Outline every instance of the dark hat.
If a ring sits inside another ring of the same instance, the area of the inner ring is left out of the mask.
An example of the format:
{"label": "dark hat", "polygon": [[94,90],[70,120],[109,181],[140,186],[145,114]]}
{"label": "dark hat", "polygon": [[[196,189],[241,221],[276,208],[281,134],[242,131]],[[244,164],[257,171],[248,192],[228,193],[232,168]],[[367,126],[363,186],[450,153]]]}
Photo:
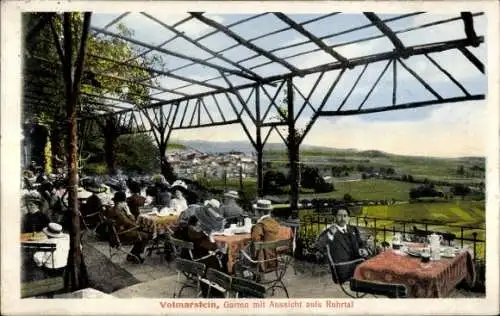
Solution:
{"label": "dark hat", "polygon": [[126,201],[126,196],[125,192],[121,191],[119,191],[115,193],[113,200],[115,203],[122,202]]}

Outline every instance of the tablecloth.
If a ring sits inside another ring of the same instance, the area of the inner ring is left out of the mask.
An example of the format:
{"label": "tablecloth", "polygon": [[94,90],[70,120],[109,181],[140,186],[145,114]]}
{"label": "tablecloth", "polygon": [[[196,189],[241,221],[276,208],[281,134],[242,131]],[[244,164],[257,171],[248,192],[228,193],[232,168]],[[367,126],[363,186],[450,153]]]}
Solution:
{"label": "tablecloth", "polygon": [[153,234],[153,238],[155,238],[159,235],[165,233],[168,226],[177,224],[178,216],[161,216],[146,214],[140,214],[137,219],[138,224],[144,231],[149,232]]}
{"label": "tablecloth", "polygon": [[354,274],[354,278],[361,280],[382,282],[396,284],[403,284],[407,286],[409,297],[416,298],[440,298],[449,296],[459,282],[465,279],[468,285],[472,286],[475,281],[475,273],[474,266],[471,255],[468,251],[463,251],[459,253],[453,258],[445,258],[427,263],[422,263],[420,258],[413,257],[406,255],[398,254],[392,250],[386,250],[374,257],[358,265]]}
{"label": "tablecloth", "polygon": [[[236,235],[229,236],[221,235],[215,235],[214,238],[216,242],[219,246],[223,246],[227,245],[228,264],[227,264],[229,273],[233,273],[233,266],[235,262],[239,255],[239,251],[247,246],[251,238],[251,234],[240,234]],[[290,227],[281,226],[279,234],[279,240],[291,239],[294,236]]]}

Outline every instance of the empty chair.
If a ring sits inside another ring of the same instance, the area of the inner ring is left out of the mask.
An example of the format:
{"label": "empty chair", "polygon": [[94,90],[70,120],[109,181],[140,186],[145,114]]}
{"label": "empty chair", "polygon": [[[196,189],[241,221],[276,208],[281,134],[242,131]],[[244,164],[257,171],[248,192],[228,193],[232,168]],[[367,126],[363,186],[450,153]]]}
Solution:
{"label": "empty chair", "polygon": [[[202,263],[196,262],[191,260],[176,258],[176,262],[177,278],[173,294],[173,298],[181,298],[182,292],[185,288],[192,288],[196,290],[196,297],[201,297],[202,295],[200,280],[205,276],[206,266]],[[179,284],[181,286],[177,293],[177,287]],[[184,280],[181,280],[181,275],[185,276]]]}
{"label": "empty chair", "polygon": [[231,289],[232,277],[220,271],[208,267],[208,271],[206,273],[205,278],[200,279],[200,281],[208,285],[208,290],[207,297],[209,298],[211,293],[212,288],[218,291],[223,294],[225,298],[228,298]]}
{"label": "empty chair", "polygon": [[266,298],[266,290],[265,286],[247,279],[235,277],[233,277],[231,284],[231,291],[235,296],[237,298],[241,297],[242,298]]}

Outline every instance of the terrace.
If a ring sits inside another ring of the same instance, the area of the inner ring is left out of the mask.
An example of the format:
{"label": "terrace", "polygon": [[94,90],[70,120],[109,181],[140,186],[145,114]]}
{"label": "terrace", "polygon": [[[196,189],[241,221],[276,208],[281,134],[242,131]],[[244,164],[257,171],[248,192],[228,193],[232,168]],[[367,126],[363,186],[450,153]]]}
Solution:
{"label": "terrace", "polygon": [[[51,107],[47,99],[60,96],[64,99],[72,133],[66,136],[75,144],[78,137],[84,138],[86,130],[98,127],[110,138],[129,133],[148,133],[155,139],[162,160],[173,131],[240,124],[257,154],[257,195],[263,196],[263,149],[272,133],[280,138],[287,147],[290,170],[290,215],[298,210],[299,190],[300,146],[319,117],[337,117],[405,110],[441,104],[485,99],[484,86],[478,87],[442,65],[450,56],[469,66],[480,82],[484,79],[484,65],[472,52],[484,43],[484,36],[475,34],[474,23],[484,14],[468,12],[445,18],[422,12],[387,16],[368,12],[355,16],[356,25],[347,25],[348,15],[335,12],[327,14],[310,16],[296,16],[279,13],[263,13],[242,17],[232,16],[223,24],[210,14],[191,12],[173,23],[148,13],[126,13],[97,17],[95,24],[88,12],[77,23],[83,32],[74,35],[70,14],[40,14],[24,39],[31,47],[49,45],[60,59],[49,61],[35,54],[26,56],[26,78],[23,103],[25,114],[50,113],[54,115],[64,108],[62,101]],[[174,270],[156,256],[148,259],[145,265],[131,266],[118,256],[111,261],[143,283],[122,289],[115,293],[118,297],[133,297],[170,296]],[[319,275],[312,276],[318,266],[296,260],[297,274],[289,271],[285,281],[290,283],[290,297],[342,297],[343,293],[332,284],[324,266],[319,267]],[[355,217],[357,226],[372,230],[377,243],[384,241],[397,231],[408,233],[409,226],[415,224],[425,232],[442,228],[443,224],[398,221],[387,218]],[[332,221],[332,214],[317,214],[301,219],[298,237],[307,246],[323,227]],[[79,221],[76,202],[77,170],[74,166],[77,148],[69,144],[68,152],[70,207],[75,224]],[[443,38],[423,41],[422,31],[446,25],[463,28],[465,33],[453,39]],[[133,29],[138,21],[151,23],[164,39],[151,42],[146,35],[120,31],[119,22]],[[116,59],[105,51],[98,51],[95,46],[85,47],[90,38],[92,45],[114,42],[130,50],[132,57],[127,60]],[[461,244],[472,242],[474,260],[485,254],[477,246],[485,240],[475,232],[468,236],[468,228],[462,227],[458,239]],[[422,68],[431,67],[454,88],[454,93],[435,85],[422,74]],[[121,78],[109,70],[119,68],[123,74],[136,69],[142,78]],[[409,77],[420,89],[418,93],[407,93],[401,86]],[[74,67],[71,53],[72,39],[76,35],[81,42]],[[106,257],[106,245],[89,238],[88,244]],[[52,85],[36,82],[39,74],[49,72],[46,78],[60,78]],[[206,38],[219,36],[228,44],[216,49]],[[81,233],[79,227],[72,227],[71,243],[78,244]],[[189,24],[204,26],[204,34],[189,34]],[[342,31],[331,34],[324,33],[325,26],[343,25]],[[101,87],[82,79],[84,72],[97,78]],[[451,297],[475,297],[473,292],[457,291]],[[110,91],[109,87],[127,83],[126,92]],[[376,49],[358,54],[360,42]],[[410,26],[409,19],[422,16],[425,22]],[[369,99],[376,93],[386,95],[385,99]],[[173,41],[182,41],[184,50],[172,45]],[[209,73],[206,78],[200,79],[200,73]],[[170,62],[167,67],[161,64],[164,59]]]}

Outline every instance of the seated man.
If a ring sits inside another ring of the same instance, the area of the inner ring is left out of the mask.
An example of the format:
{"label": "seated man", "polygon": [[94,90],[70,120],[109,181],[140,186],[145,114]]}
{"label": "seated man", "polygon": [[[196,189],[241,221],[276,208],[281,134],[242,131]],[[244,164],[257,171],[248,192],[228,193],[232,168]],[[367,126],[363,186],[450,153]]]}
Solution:
{"label": "seated man", "polygon": [[[338,209],[336,213],[335,223],[329,226],[321,232],[313,247],[318,250],[317,256],[326,256],[326,245],[328,244],[330,248],[330,254],[335,263],[345,262],[367,257],[371,254],[366,248],[365,242],[362,241],[358,228],[354,226],[349,225],[349,212],[345,209]],[[347,265],[337,266],[336,270],[339,280],[334,279],[336,274],[332,273],[332,278],[335,283],[343,283],[351,278],[358,263],[354,263]]]}
{"label": "seated man", "polygon": [[139,208],[145,205],[146,199],[145,197],[140,194],[141,192],[141,188],[138,182],[136,181],[130,181],[128,185],[129,185],[129,189],[132,194],[131,196],[127,198],[127,204],[131,212],[134,216],[137,220],[137,218],[140,214]]}
{"label": "seated man", "polygon": [[226,220],[226,224],[238,223],[238,221],[243,215],[244,217],[244,212],[242,208],[238,205],[236,201],[239,197],[238,192],[234,191],[229,191],[224,194],[224,204],[220,207],[219,212]]}
{"label": "seated man", "polygon": [[[280,228],[280,223],[272,217],[272,212],[273,208],[271,202],[268,200],[259,200],[253,206],[254,211],[260,213],[265,213],[251,229],[251,239],[253,242],[257,241],[261,241],[265,242],[278,240]],[[257,255],[257,260],[268,260],[276,257],[276,251],[273,249],[265,249],[260,251]],[[277,262],[275,261],[269,261],[261,266],[262,271],[268,271],[276,268]]]}
{"label": "seated man", "polygon": [[[212,235],[212,231],[203,229],[196,215],[194,215],[189,218],[187,225],[182,226],[174,233],[174,237],[186,241],[192,242],[194,246],[192,251],[193,259],[205,264],[208,268],[212,268],[227,273],[227,256],[222,249],[219,248]],[[202,283],[202,292],[204,297],[206,296],[208,289],[207,285]],[[180,254],[182,258],[192,260],[186,251]],[[212,293],[216,295],[218,293]]]}
{"label": "seated man", "polygon": [[146,233],[139,230],[139,226],[137,226],[134,215],[130,211],[126,202],[126,194],[121,191],[115,193],[113,200],[115,204],[114,207],[109,210],[108,218],[114,221],[115,226],[121,242],[124,243],[133,243],[134,245],[131,251],[132,256],[127,256],[127,261],[131,261],[137,263],[141,263],[145,260],[141,257],[147,243],[151,237]]}
{"label": "seated man", "polygon": [[38,252],[34,253],[33,258],[37,266],[43,268],[50,276],[58,276],[62,275],[65,267],[66,267],[70,245],[70,240],[69,235],[62,232],[62,226],[56,223],[50,223],[43,230],[49,239],[49,242],[56,244],[56,249],[53,253],[47,252]]}

